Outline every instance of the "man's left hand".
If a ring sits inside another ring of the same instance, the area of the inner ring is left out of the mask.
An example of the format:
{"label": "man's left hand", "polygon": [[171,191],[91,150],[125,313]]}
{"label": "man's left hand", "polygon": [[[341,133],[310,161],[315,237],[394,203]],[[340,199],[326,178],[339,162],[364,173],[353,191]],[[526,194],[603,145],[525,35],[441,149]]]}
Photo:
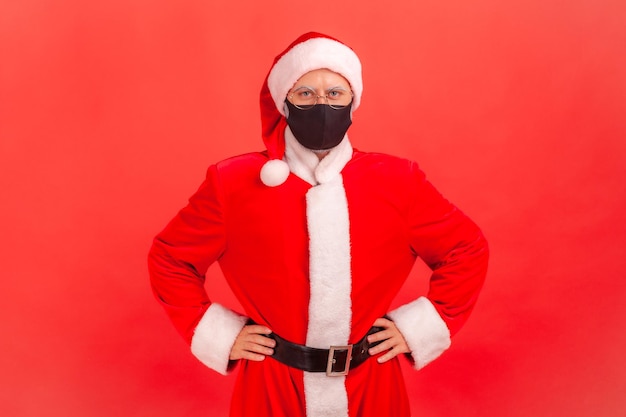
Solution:
{"label": "man's left hand", "polygon": [[369,354],[372,356],[376,355],[382,352],[387,352],[376,359],[380,363],[387,362],[396,356],[403,353],[409,353],[410,350],[403,336],[393,321],[385,318],[378,318],[372,326],[381,327],[385,329],[368,336],[368,341],[370,344],[381,341],[383,341],[378,345],[369,349]]}

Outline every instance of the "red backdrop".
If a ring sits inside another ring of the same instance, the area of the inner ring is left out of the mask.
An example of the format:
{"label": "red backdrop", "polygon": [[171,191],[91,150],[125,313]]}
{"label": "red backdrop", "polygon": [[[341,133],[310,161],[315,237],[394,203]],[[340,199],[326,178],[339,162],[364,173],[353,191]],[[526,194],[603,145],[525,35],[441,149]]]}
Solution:
{"label": "red backdrop", "polygon": [[[0,327],[0,416],[225,416],[233,377],[221,377],[196,362],[153,298],[148,283],[145,259],[151,240],[202,181],[207,165],[232,154],[261,149],[257,94],[274,56],[303,31],[316,30],[338,37],[356,49],[364,64],[365,92],[350,135],[356,148],[399,154],[418,161],[438,188],[482,226],[492,246],[489,278],[474,314],[445,356],[418,373],[405,367],[414,416],[623,416],[626,412],[626,334],[623,323],[626,316],[626,116],[626,6],[619,0],[522,0],[346,2],[112,0],[107,2],[6,0],[0,5]],[[237,306],[215,267],[208,282],[214,298],[233,307]],[[425,290],[425,271],[419,266],[398,303]]]}

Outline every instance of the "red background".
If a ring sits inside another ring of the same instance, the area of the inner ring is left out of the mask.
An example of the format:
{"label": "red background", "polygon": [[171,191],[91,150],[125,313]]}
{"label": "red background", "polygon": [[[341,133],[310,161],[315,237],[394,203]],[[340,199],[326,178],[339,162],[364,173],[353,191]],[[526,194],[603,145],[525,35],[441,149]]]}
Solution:
{"label": "red background", "polygon": [[[0,5],[0,347],[0,416],[225,416],[233,377],[221,377],[196,362],[153,298],[148,285],[145,257],[152,239],[202,181],[207,165],[233,154],[262,149],[257,94],[274,56],[301,33],[312,29],[336,36],[356,49],[364,64],[365,92],[350,135],[356,148],[398,154],[418,161],[438,188],[482,226],[491,244],[492,258],[488,280],[474,315],[443,357],[420,372],[405,368],[414,416],[626,416],[626,302],[626,120],[626,8],[623,1],[571,0],[339,2],[110,0],[106,2],[6,0]],[[208,284],[216,301],[237,306],[215,267]],[[425,271],[418,266],[398,304],[423,292]]]}

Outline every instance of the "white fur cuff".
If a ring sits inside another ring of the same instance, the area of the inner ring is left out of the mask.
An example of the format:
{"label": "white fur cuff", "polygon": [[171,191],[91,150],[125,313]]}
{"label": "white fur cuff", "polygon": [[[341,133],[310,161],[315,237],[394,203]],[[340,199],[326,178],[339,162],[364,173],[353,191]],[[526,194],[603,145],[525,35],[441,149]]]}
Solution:
{"label": "white fur cuff", "polygon": [[201,362],[210,368],[224,375],[228,374],[228,368],[230,352],[236,338],[241,330],[245,325],[247,321],[247,317],[238,314],[214,302],[204,314],[195,330],[191,343],[191,351]]}
{"label": "white fur cuff", "polygon": [[450,333],[445,323],[429,300],[425,297],[421,297],[416,300],[400,307],[389,313],[389,316],[394,322],[406,340],[411,350],[411,355],[415,362],[415,368],[419,370],[442,354],[451,345]]}

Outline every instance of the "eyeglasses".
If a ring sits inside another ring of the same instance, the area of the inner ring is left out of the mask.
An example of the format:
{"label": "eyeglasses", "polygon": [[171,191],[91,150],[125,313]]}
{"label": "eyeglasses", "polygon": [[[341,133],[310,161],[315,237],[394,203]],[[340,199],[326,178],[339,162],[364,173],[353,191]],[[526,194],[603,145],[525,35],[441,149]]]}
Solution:
{"label": "eyeglasses", "polygon": [[334,109],[340,109],[350,104],[354,93],[341,87],[337,87],[327,90],[326,95],[322,96],[318,95],[314,90],[306,86],[302,86],[295,89],[287,96],[290,102],[299,109],[306,110],[313,108],[317,104],[319,99],[324,99],[329,106]]}

